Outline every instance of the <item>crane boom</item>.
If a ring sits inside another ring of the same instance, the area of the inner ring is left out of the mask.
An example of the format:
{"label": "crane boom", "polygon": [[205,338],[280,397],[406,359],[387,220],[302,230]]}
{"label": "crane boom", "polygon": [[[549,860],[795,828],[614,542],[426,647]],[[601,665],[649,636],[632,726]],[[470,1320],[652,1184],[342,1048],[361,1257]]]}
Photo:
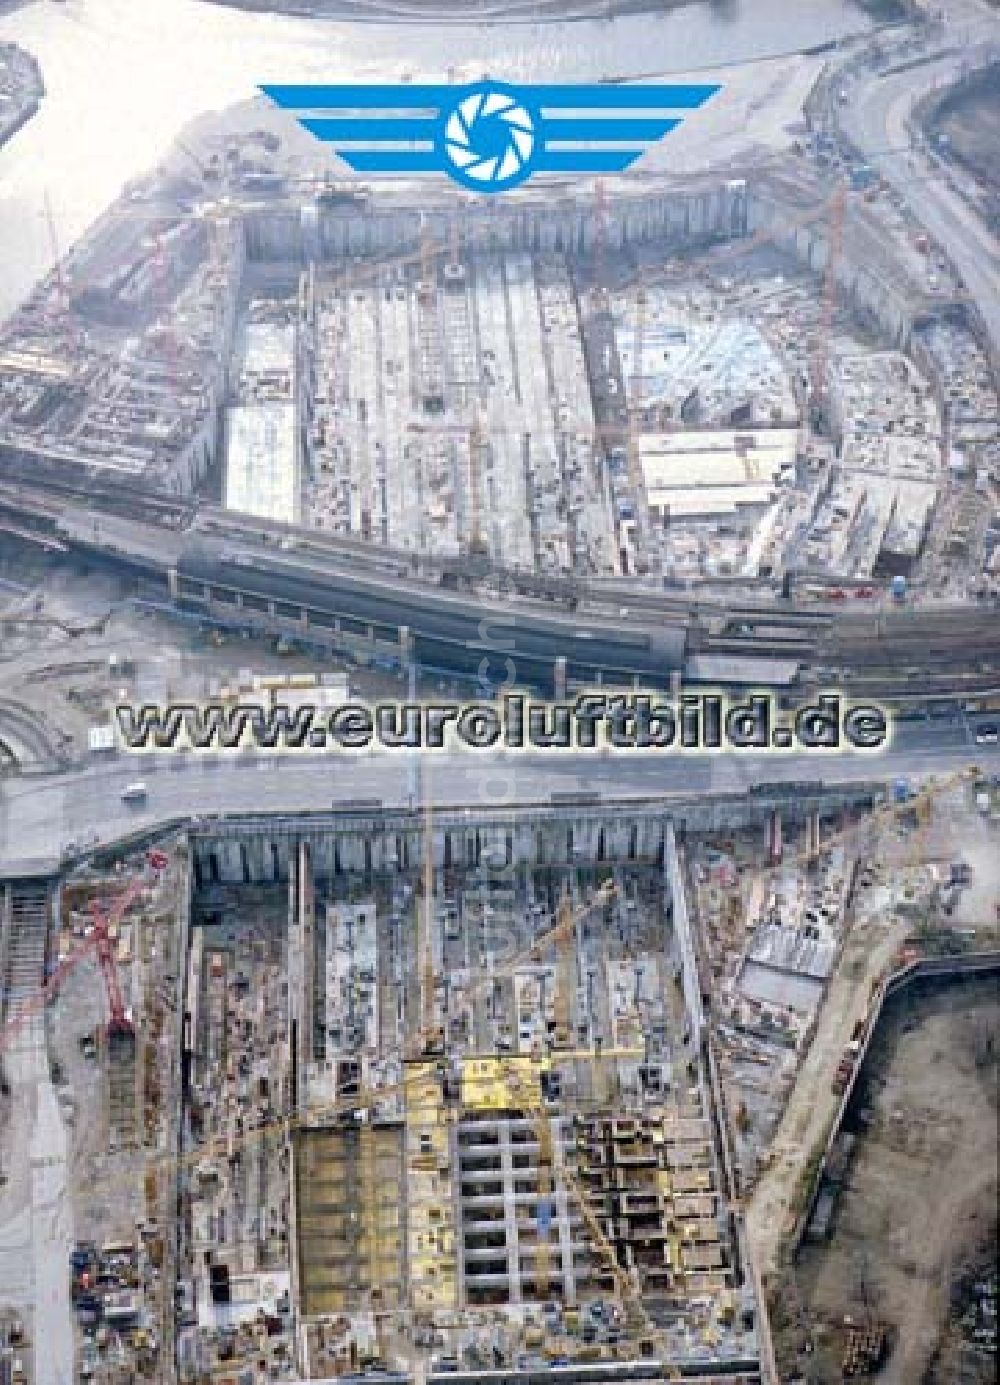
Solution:
{"label": "crane boom", "polygon": [[558,917],[555,924],[485,977],[480,979],[466,991],[466,1000],[470,1002],[487,989],[497,980],[512,974],[523,964],[539,962],[546,948],[558,944],[576,925],[577,921],[586,917],[592,910],[606,902],[616,888],[613,882],[608,880],[600,888],[590,902],[584,905],[575,913],[570,912]]}
{"label": "crane boom", "polygon": [[143,889],[144,883],[141,877],[136,876],[125,890],[116,899],[109,913],[106,913],[96,898],[91,901],[91,910],[94,920],[92,936],[107,992],[110,1015],[108,1027],[108,1034],[131,1034],[135,1031],[127,1016],[115,959],[115,948],[109,931],[118,924]]}

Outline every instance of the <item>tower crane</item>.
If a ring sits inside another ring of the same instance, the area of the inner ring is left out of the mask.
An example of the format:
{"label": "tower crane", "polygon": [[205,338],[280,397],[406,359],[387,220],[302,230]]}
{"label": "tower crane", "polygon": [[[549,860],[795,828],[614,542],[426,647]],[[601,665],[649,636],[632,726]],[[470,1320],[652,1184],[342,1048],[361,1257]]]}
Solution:
{"label": "tower crane", "polygon": [[577,923],[587,916],[596,908],[605,904],[617,888],[612,880],[607,880],[596,892],[593,899],[576,910],[561,910],[557,917],[555,924],[496,968],[489,976],[479,979],[466,992],[467,1001],[472,1002],[496,980],[513,974],[520,966],[540,962],[547,948],[559,945],[560,941],[571,935]]}
{"label": "tower crane", "polygon": [[[443,1023],[439,1024],[436,1013],[436,980],[433,951],[433,933],[435,916],[434,899],[433,827],[432,801],[426,779],[424,785],[423,833],[423,866],[422,889],[418,917],[419,1015],[419,1027],[412,1046],[411,1056],[420,1057],[442,1051],[445,1036]],[[422,774],[428,774],[425,766]]]}
{"label": "tower crane", "polygon": [[57,287],[57,299],[60,313],[64,318],[68,316],[70,305],[69,292],[64,273],[58,242],[52,205],[48,189],[46,189],[44,195],[44,213],[53,263],[53,270]]}
{"label": "tower crane", "polygon": [[565,1048],[572,1040],[572,997],[575,980],[575,955],[574,942],[575,924],[571,902],[568,893],[564,893],[558,906],[557,919],[558,935],[555,939],[557,954],[555,983],[553,995],[554,1029],[554,1041],[556,1046]]}
{"label": "tower crane", "polygon": [[[407,424],[407,431],[412,433],[462,437],[467,438],[469,447],[468,465],[470,508],[471,512],[467,544],[471,556],[488,556],[488,543],[482,531],[482,474],[489,445],[488,431],[478,408],[472,423],[429,425],[414,422]],[[498,431],[517,432],[521,431],[504,429]]]}
{"label": "tower crane", "polygon": [[[652,1320],[642,1299],[641,1284],[636,1270],[628,1271],[619,1262],[616,1252],[590,1202],[587,1192],[574,1172],[564,1166],[561,1173],[565,1185],[576,1201],[598,1256],[612,1279],[626,1317],[626,1322],[631,1331],[643,1333],[667,1354],[669,1348],[662,1331]],[[676,1366],[664,1361],[667,1379],[678,1380],[683,1377]]]}
{"label": "tower crane", "polygon": [[110,1012],[107,1032],[109,1037],[134,1035],[134,1027],[127,1016],[115,959],[115,949],[111,931],[121,920],[145,885],[142,878],[137,876],[116,900],[110,912],[106,913],[99,901],[95,898],[91,902],[91,912],[94,920],[89,939],[95,948],[106,989]]}
{"label": "tower crane", "polygon": [[[32,996],[21,1006],[0,1031],[0,1053],[5,1051],[33,1014],[44,1007],[58,992],[62,983],[91,948],[95,948],[107,984],[109,963],[114,977],[114,988],[120,1001],[121,997],[114,965],[113,947],[109,930],[120,922],[144,887],[145,881],[138,875],[123,893],[117,898],[109,916],[100,915],[100,924],[96,921],[100,907],[95,900],[91,906],[95,916],[95,923],[88,937],[64,958]],[[158,872],[167,866],[168,858],[162,850],[154,849],[146,857],[153,870]],[[107,991],[111,1002],[111,988]],[[102,961],[102,950],[106,957]]]}

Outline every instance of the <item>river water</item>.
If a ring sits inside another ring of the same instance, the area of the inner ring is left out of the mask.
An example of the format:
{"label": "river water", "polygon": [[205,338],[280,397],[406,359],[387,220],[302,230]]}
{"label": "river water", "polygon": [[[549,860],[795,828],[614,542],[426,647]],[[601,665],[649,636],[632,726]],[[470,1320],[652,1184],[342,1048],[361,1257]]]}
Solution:
{"label": "river water", "polygon": [[155,163],[190,118],[249,97],[261,81],[390,81],[410,72],[415,80],[471,79],[484,74],[523,80],[586,80],[604,76],[673,75],[795,51],[866,29],[870,19],[849,0],[706,0],[663,15],[632,15],[613,20],[478,28],[474,25],[413,26],[314,20],[244,12],[192,0],[37,0],[0,17],[0,39],[15,40],[37,55],[47,87],[37,116],[0,152],[0,319],[10,313],[53,262],[53,240],[62,254],[131,179]]}

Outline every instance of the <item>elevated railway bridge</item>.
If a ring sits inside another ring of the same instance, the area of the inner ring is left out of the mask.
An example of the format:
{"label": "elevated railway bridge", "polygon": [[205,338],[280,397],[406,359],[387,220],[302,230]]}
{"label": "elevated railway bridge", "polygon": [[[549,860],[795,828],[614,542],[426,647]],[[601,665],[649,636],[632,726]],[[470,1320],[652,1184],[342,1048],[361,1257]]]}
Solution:
{"label": "elevated railway bridge", "polygon": [[[953,679],[960,688],[989,679],[1000,662],[1000,616],[995,605],[905,606],[796,601],[765,593],[759,600],[624,588],[494,568],[484,562],[430,558],[373,547],[360,540],[314,534],[204,506],[196,512],[190,499],[111,488],[98,490],[14,481],[0,499],[0,517],[13,516],[20,530],[50,547],[82,552],[161,584],[166,602],[191,618],[322,649],[335,649],[389,662],[427,666],[494,683],[511,680],[544,688],[618,682],[667,686],[688,676],[697,657],[718,656],[719,682],[778,687],[793,681],[852,682],[855,675],[914,691],[927,674]],[[788,678],[788,668],[801,671],[802,680]]]}

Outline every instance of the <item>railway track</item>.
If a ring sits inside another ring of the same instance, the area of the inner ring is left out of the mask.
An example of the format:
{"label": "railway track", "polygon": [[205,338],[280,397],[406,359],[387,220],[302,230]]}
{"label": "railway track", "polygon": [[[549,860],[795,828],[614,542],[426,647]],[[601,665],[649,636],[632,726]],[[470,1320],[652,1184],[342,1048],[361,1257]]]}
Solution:
{"label": "railway track", "polygon": [[[174,496],[47,478],[43,482],[8,486],[0,504],[45,525],[50,537],[100,553],[109,560],[160,571],[162,578],[187,552],[197,559],[204,580],[247,592],[250,607],[276,596],[263,587],[284,584],[283,603],[296,601],[288,586],[298,584],[332,592],[344,586],[340,604],[361,584],[367,589],[368,610],[355,613],[364,621],[383,618],[372,613],[380,591],[389,624],[399,616],[419,641],[421,625],[431,628],[449,608],[455,618],[457,592],[467,628],[444,641],[467,650],[497,608],[497,590],[514,593],[513,600],[500,601],[503,617],[517,622],[519,648],[526,636],[538,662],[545,642],[551,661],[562,651],[576,659],[600,652],[601,658],[587,659],[609,676],[649,675],[657,661],[657,639],[666,632],[682,638],[687,653],[715,653],[732,657],[779,658],[839,670],[920,670],[954,661],[957,672],[982,671],[1000,657],[1000,619],[995,609],[969,607],[844,609],[816,604],[798,605],[780,598],[726,605],[718,596],[694,597],[638,591],[628,595],[568,579],[499,571],[484,564],[463,564],[390,553],[353,539],[333,539],[238,516]],[[112,540],[100,534],[100,524],[119,530]],[[643,642],[647,653],[636,663],[637,640]]]}
{"label": "railway track", "polygon": [[69,502],[146,522],[159,523],[178,530],[192,524],[198,507],[196,500],[122,484],[114,486],[105,481],[88,477],[65,477],[29,475],[15,463],[5,463],[5,478],[0,503],[4,508],[56,521]]}
{"label": "railway track", "polygon": [[[1,1015],[5,1026],[20,1007],[34,998],[43,986],[49,906],[48,889],[44,882],[13,882],[5,888],[2,898],[4,915],[3,926],[6,942],[3,959]],[[40,1011],[15,1036],[10,1046],[8,1063],[20,1052],[32,1050],[40,1040],[38,1027],[43,1023]]]}
{"label": "railway track", "polygon": [[53,765],[64,763],[66,757],[58,738],[44,718],[21,703],[5,696],[0,696],[0,734],[13,751],[20,752],[15,757],[20,761],[26,760]]}

